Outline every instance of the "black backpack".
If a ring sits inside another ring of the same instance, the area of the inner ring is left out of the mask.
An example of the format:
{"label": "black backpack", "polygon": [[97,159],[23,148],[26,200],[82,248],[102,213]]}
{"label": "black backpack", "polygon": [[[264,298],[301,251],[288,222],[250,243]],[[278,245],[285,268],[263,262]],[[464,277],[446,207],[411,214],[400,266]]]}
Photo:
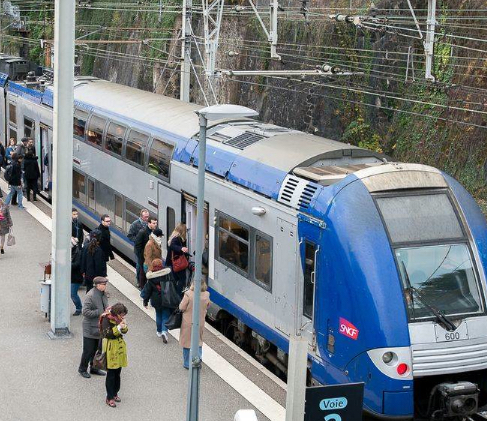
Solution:
{"label": "black backpack", "polygon": [[10,182],[12,178],[13,172],[13,165],[11,164],[9,164],[6,168],[5,172],[4,177],[7,182]]}

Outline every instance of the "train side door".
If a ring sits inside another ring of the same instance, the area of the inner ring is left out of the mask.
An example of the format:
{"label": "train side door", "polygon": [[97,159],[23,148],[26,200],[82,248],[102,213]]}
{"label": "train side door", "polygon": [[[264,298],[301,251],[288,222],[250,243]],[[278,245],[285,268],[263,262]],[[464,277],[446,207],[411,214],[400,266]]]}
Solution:
{"label": "train side door", "polygon": [[296,225],[279,218],[277,220],[277,231],[275,238],[274,263],[273,261],[274,271],[272,283],[272,288],[275,305],[274,310],[274,324],[276,328],[287,336],[294,334],[295,316],[295,302],[294,298],[296,289],[296,247],[297,243],[296,236]]}
{"label": "train side door", "polygon": [[[193,196],[187,193],[183,192],[185,212],[185,221],[187,229],[187,246],[191,255],[193,255],[196,249],[197,221],[197,199]],[[205,201],[204,216],[204,236],[205,240],[204,247],[207,246],[206,240],[208,237],[208,205]]]}
{"label": "train side door", "polygon": [[162,241],[163,254],[165,257],[167,250],[167,241],[177,223],[181,222],[181,193],[174,190],[159,182],[158,187],[158,215],[159,227],[165,235],[163,243]]}
{"label": "train side door", "polygon": [[42,190],[50,191],[52,160],[52,129],[49,127],[41,123],[40,126],[40,131],[38,152],[40,156],[40,161],[41,174],[40,181]]}
{"label": "train side door", "polygon": [[317,293],[319,289],[320,269],[320,258],[322,234],[323,229],[321,221],[307,220],[300,220],[299,224],[300,266],[302,270],[302,282],[300,282],[300,292],[297,297],[299,301],[299,317],[301,334],[308,339],[310,351],[316,351],[316,325],[318,321],[317,313],[319,310],[319,304],[317,304]]}

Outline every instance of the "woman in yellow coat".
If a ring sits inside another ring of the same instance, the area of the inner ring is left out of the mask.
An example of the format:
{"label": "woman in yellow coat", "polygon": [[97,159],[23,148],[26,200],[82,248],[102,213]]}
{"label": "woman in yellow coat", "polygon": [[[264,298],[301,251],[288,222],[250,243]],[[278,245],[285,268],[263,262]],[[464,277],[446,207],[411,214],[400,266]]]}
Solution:
{"label": "woman in yellow coat", "polygon": [[107,365],[106,388],[107,393],[106,402],[110,407],[116,407],[116,402],[121,402],[118,393],[120,389],[120,376],[122,367],[127,367],[127,353],[126,344],[122,336],[127,333],[128,329],[125,318],[128,311],[124,304],[120,303],[115,303],[110,309],[106,316],[102,318],[101,326],[103,339],[103,349],[106,353]]}

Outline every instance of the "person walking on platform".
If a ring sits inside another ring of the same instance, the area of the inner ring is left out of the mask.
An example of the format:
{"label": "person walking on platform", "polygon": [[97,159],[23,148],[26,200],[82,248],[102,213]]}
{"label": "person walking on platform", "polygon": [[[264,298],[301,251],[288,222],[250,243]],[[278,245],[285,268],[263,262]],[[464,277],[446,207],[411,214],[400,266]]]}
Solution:
{"label": "person walking on platform", "polygon": [[168,343],[168,330],[165,325],[172,313],[172,309],[163,306],[162,302],[161,287],[161,281],[171,273],[171,269],[168,267],[163,267],[162,259],[158,258],[152,262],[152,269],[146,273],[147,281],[142,292],[143,302],[144,307],[147,308],[150,299],[151,306],[155,309],[156,315],[156,333],[158,337],[162,337],[164,343]]}
{"label": "person walking on platform", "polygon": [[163,260],[162,255],[162,243],[163,233],[161,229],[157,228],[149,235],[149,240],[145,246],[144,251],[144,272],[153,271],[152,264],[155,259],[159,259]]}
{"label": "person walking on platform", "polygon": [[91,377],[90,373],[97,375],[105,375],[105,372],[91,367],[89,374],[88,371],[88,366],[92,364],[94,355],[99,346],[100,337],[99,320],[100,316],[104,313],[108,306],[108,301],[106,293],[106,287],[108,280],[104,277],[96,277],[94,280],[95,287],[87,293],[82,307],[83,321],[83,350],[80,363],[78,370],[82,377],[87,378]]}
{"label": "person walking on platform", "polygon": [[88,293],[92,287],[93,289],[93,282],[96,277],[107,277],[107,265],[103,251],[100,246],[99,239],[101,237],[101,233],[97,229],[90,232],[90,239],[88,243],[84,248],[82,254],[82,272],[84,275],[84,283]]}
{"label": "person walking on platform", "polygon": [[[179,342],[183,350],[183,364],[184,368],[189,369],[189,358],[191,343],[191,331],[193,319],[192,318],[194,299],[194,284],[192,284],[190,288],[185,292],[182,300],[179,306],[179,308],[182,313],[182,321]],[[210,303],[210,298],[206,282],[201,282],[200,309],[199,354],[200,360],[202,357],[203,334],[206,314]]]}
{"label": "person walking on platform", "polygon": [[71,239],[72,243],[75,242],[78,247],[81,248],[83,244],[84,236],[82,224],[79,222],[78,217],[78,211],[76,208],[72,208],[72,232]]}
{"label": "person walking on platform", "polygon": [[75,311],[72,316],[79,316],[82,312],[82,305],[81,300],[78,294],[79,287],[83,282],[83,277],[81,269],[82,255],[82,250],[77,242],[73,242],[73,237],[70,245],[72,245],[71,252],[71,298],[75,306]]}
{"label": "person walking on platform", "polygon": [[111,307],[107,317],[102,318],[101,328],[103,338],[107,339],[106,351],[107,363],[106,392],[106,404],[111,407],[116,407],[116,403],[122,401],[118,395],[121,384],[121,368],[127,366],[127,351],[126,344],[123,337],[128,331],[128,329],[125,317],[128,311],[125,305],[121,303],[116,303]]}
{"label": "person walking on platform", "polygon": [[186,287],[186,277],[187,279],[186,269],[178,271],[174,267],[174,259],[187,259],[185,255],[188,251],[186,244],[187,229],[185,224],[179,223],[176,226],[168,240],[168,250],[166,260],[166,266],[170,266],[172,268],[174,277],[176,282],[176,287],[180,295],[182,296],[183,291]]}
{"label": "person walking on platform", "polygon": [[5,254],[4,248],[6,235],[10,232],[10,230],[13,225],[12,219],[10,215],[9,206],[0,198],[0,254]]}
{"label": "person walking on platform", "polygon": [[112,250],[110,229],[111,219],[108,214],[104,214],[101,218],[101,224],[97,227],[101,234],[101,236],[99,240],[100,246],[103,251],[106,263],[107,262],[114,259],[114,255]]}
{"label": "person walking on platform", "polygon": [[26,187],[25,188],[26,192],[27,200],[30,201],[30,192],[33,191],[33,201],[37,201],[36,196],[38,192],[38,181],[40,176],[40,172],[37,160],[38,158],[34,154],[32,148],[28,148],[24,158],[24,175],[26,183]]}
{"label": "person walking on platform", "polygon": [[21,164],[18,155],[14,152],[11,156],[12,159],[10,164],[7,167],[4,176],[9,185],[10,190],[6,198],[5,203],[9,205],[15,192],[17,195],[18,205],[19,209],[25,209],[22,204],[23,194],[21,186],[22,184],[22,173]]}
{"label": "person walking on platform", "polygon": [[158,220],[154,217],[149,217],[148,221],[147,226],[141,229],[137,235],[134,244],[134,252],[136,256],[139,267],[138,285],[141,290],[144,287],[146,280],[144,269],[144,255],[145,247],[150,238],[150,234],[156,229]]}
{"label": "person walking on platform", "polygon": [[131,224],[127,236],[128,237],[130,241],[135,242],[135,239],[139,231],[146,226],[150,215],[149,211],[146,209],[142,209],[140,212],[140,217]]}

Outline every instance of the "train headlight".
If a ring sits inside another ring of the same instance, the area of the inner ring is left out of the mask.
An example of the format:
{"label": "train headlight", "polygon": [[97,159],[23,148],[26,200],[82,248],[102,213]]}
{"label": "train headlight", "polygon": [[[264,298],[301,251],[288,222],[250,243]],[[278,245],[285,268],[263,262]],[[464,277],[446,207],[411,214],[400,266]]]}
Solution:
{"label": "train headlight", "polygon": [[390,352],[385,352],[382,357],[383,362],[386,364],[390,364],[394,361],[395,357],[397,360],[397,356],[395,353],[388,351]]}

